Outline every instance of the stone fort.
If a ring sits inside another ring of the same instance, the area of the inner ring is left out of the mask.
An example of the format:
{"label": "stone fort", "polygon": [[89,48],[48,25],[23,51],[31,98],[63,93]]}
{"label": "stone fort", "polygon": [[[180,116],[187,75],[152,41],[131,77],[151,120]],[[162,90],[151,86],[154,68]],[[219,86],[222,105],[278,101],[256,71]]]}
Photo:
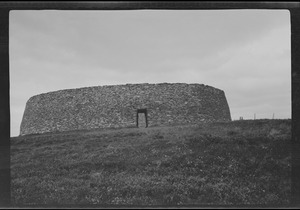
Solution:
{"label": "stone fort", "polygon": [[180,125],[197,123],[201,122],[224,121],[231,121],[230,110],[225,95],[224,91],[213,87],[201,84],[169,83],[150,84],[146,83],[142,84],[134,84],[118,85],[100,86],[61,90],[42,94],[31,97],[27,102],[20,128],[20,135],[35,134],[40,133],[64,131],[80,130],[102,128],[140,127],[146,127],[170,125]]}

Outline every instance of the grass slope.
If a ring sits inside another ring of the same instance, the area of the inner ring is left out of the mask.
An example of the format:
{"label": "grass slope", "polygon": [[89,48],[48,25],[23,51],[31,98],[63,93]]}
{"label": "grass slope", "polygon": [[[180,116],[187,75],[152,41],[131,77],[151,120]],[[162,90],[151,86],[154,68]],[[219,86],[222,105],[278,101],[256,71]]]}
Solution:
{"label": "grass slope", "polygon": [[288,205],[290,201],[291,187],[290,173],[291,167],[291,120],[245,120],[225,123],[214,123],[191,126],[157,127],[141,129],[136,128],[69,132],[15,137],[11,139],[11,158],[12,204],[19,205],[45,204],[50,205],[70,204],[127,205],[204,205],[208,204],[221,205],[255,204],[278,205]]}

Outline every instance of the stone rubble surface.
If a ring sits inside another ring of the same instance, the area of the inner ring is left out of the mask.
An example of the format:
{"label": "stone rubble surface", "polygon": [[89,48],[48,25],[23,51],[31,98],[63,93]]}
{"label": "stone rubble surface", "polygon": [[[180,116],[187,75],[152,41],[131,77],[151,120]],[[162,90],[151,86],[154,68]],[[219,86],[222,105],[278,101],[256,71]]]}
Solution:
{"label": "stone rubble surface", "polygon": [[230,121],[231,119],[229,107],[225,95],[224,91],[213,87],[201,84],[169,83],[150,84],[145,83],[143,84],[134,84],[101,86],[89,87],[74,89],[61,90],[42,94],[31,97],[27,102],[23,117],[21,124],[20,135],[35,134],[39,133],[76,130],[102,128],[137,127],[137,109],[147,109],[148,121],[148,127],[154,126],[186,124],[215,121]]}

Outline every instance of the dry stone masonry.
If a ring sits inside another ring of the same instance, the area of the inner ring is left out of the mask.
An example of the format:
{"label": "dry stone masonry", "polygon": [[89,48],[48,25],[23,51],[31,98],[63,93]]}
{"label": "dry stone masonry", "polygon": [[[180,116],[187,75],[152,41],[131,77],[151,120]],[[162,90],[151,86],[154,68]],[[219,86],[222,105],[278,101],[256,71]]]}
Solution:
{"label": "dry stone masonry", "polygon": [[223,90],[200,84],[170,83],[150,84],[146,83],[144,84],[134,84],[103,86],[89,87],[83,88],[62,90],[38,95],[31,97],[27,102],[21,125],[20,135],[34,134],[39,133],[76,130],[102,128],[136,127],[141,125],[144,127],[186,124],[213,121],[230,121],[231,119],[229,107]]}

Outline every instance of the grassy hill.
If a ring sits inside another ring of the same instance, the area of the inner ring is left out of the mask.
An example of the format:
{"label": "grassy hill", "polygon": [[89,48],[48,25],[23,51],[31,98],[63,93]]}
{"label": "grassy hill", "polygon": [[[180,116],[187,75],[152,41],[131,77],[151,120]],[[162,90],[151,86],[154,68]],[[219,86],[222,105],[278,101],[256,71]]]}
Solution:
{"label": "grassy hill", "polygon": [[290,173],[291,169],[291,120],[245,120],[225,123],[212,123],[199,125],[164,127],[114,129],[68,132],[51,134],[20,136],[11,139],[11,177],[12,185],[11,192],[13,205],[62,205],[66,204],[131,205],[147,206],[160,205],[235,205],[243,204],[288,205],[290,201],[291,189]]}

